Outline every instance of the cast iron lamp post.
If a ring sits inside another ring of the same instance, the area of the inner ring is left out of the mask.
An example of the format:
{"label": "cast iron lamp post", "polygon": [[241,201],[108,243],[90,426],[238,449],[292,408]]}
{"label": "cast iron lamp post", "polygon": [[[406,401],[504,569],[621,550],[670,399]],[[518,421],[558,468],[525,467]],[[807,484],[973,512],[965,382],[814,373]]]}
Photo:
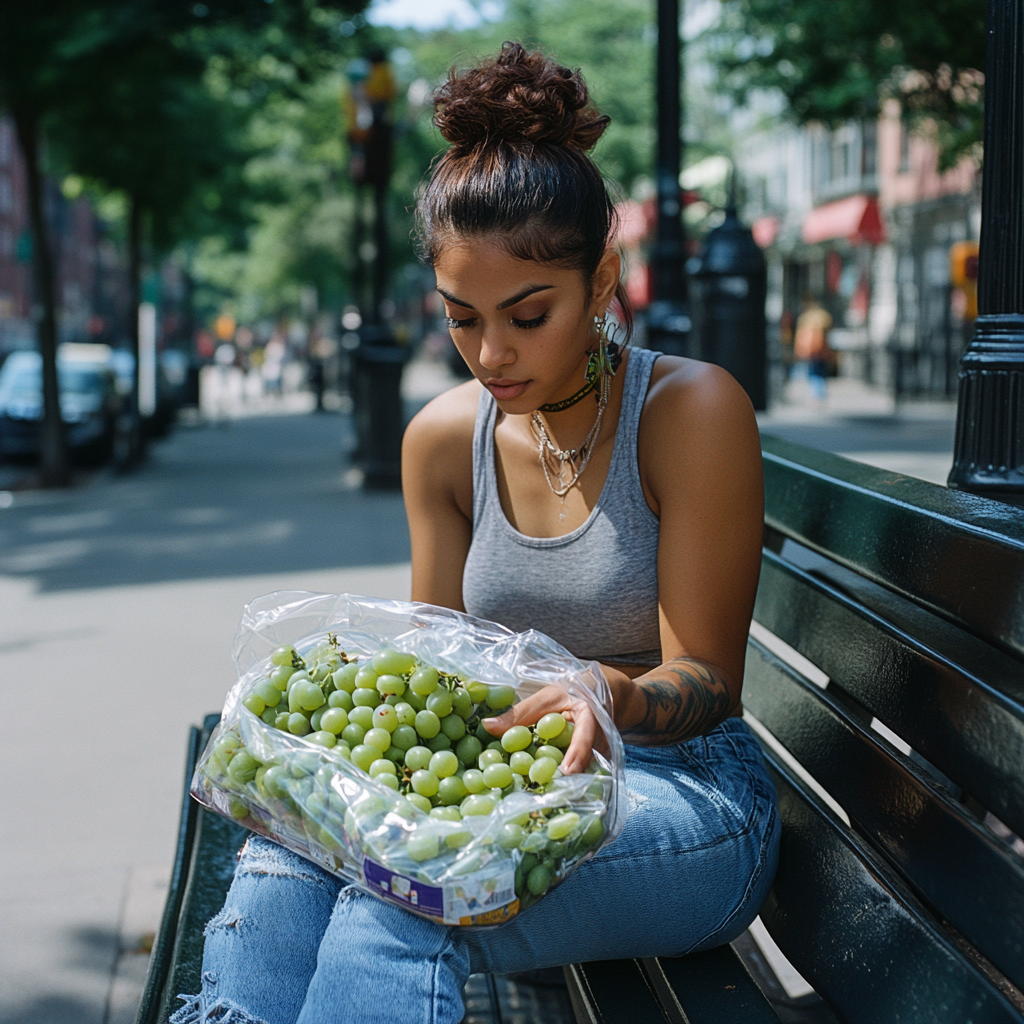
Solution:
{"label": "cast iron lamp post", "polygon": [[1024,0],[988,0],[985,95],[984,159],[982,190],[982,222],[979,257],[978,310],[975,334],[961,360],[954,462],[948,481],[949,486],[1016,503],[1024,499]]}

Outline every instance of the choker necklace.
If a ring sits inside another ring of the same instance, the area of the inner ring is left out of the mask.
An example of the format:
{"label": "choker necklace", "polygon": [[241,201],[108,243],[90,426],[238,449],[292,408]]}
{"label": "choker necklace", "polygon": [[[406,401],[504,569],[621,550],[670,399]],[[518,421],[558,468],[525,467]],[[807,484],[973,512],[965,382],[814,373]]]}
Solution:
{"label": "choker necklace", "polygon": [[562,411],[573,406],[598,388],[603,375],[614,376],[621,364],[622,355],[620,346],[613,341],[609,342],[605,339],[602,319],[600,330],[603,344],[599,343],[598,351],[590,354],[584,384],[578,391],[568,398],[557,402],[545,404],[539,407],[539,411],[549,413]]}

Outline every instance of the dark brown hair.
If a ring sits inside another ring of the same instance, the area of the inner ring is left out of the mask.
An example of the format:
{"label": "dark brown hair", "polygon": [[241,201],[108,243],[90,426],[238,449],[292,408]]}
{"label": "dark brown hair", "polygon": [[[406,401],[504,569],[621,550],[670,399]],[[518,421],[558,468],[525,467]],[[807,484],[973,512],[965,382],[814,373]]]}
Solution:
{"label": "dark brown hair", "polygon": [[[616,213],[603,178],[587,153],[598,141],[611,119],[592,106],[583,77],[539,52],[530,52],[517,42],[505,42],[498,57],[461,72],[453,68],[434,96],[434,123],[451,147],[438,159],[418,196],[416,213],[421,254],[433,266],[446,240],[454,236],[491,234],[515,258],[550,263],[581,271],[589,283],[609,243]],[[628,332],[633,324],[630,305],[621,282],[615,294]]]}

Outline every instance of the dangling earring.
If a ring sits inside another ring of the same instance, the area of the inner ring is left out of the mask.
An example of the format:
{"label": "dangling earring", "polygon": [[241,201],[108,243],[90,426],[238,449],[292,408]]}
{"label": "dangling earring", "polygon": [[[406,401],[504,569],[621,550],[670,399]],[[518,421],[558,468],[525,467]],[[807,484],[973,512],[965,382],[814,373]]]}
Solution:
{"label": "dangling earring", "polygon": [[546,413],[560,412],[576,404],[592,392],[596,392],[595,397],[600,406],[606,405],[611,392],[611,380],[621,363],[621,350],[617,343],[607,337],[607,322],[604,316],[595,317],[595,324],[598,334],[598,351],[590,354],[587,365],[584,384],[578,391],[568,398],[555,403],[540,405],[539,410]]}

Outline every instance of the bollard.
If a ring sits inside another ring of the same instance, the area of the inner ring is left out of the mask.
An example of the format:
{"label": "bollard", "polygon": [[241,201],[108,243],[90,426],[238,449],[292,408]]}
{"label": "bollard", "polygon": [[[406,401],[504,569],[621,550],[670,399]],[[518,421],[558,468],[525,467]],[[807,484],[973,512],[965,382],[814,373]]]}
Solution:
{"label": "bollard", "polygon": [[363,473],[363,487],[368,490],[392,490],[401,488],[401,445],[405,425],[401,386],[402,373],[410,355],[408,349],[395,344],[388,330],[366,325],[362,331],[361,343],[352,353],[352,393],[358,446],[353,459]]}

